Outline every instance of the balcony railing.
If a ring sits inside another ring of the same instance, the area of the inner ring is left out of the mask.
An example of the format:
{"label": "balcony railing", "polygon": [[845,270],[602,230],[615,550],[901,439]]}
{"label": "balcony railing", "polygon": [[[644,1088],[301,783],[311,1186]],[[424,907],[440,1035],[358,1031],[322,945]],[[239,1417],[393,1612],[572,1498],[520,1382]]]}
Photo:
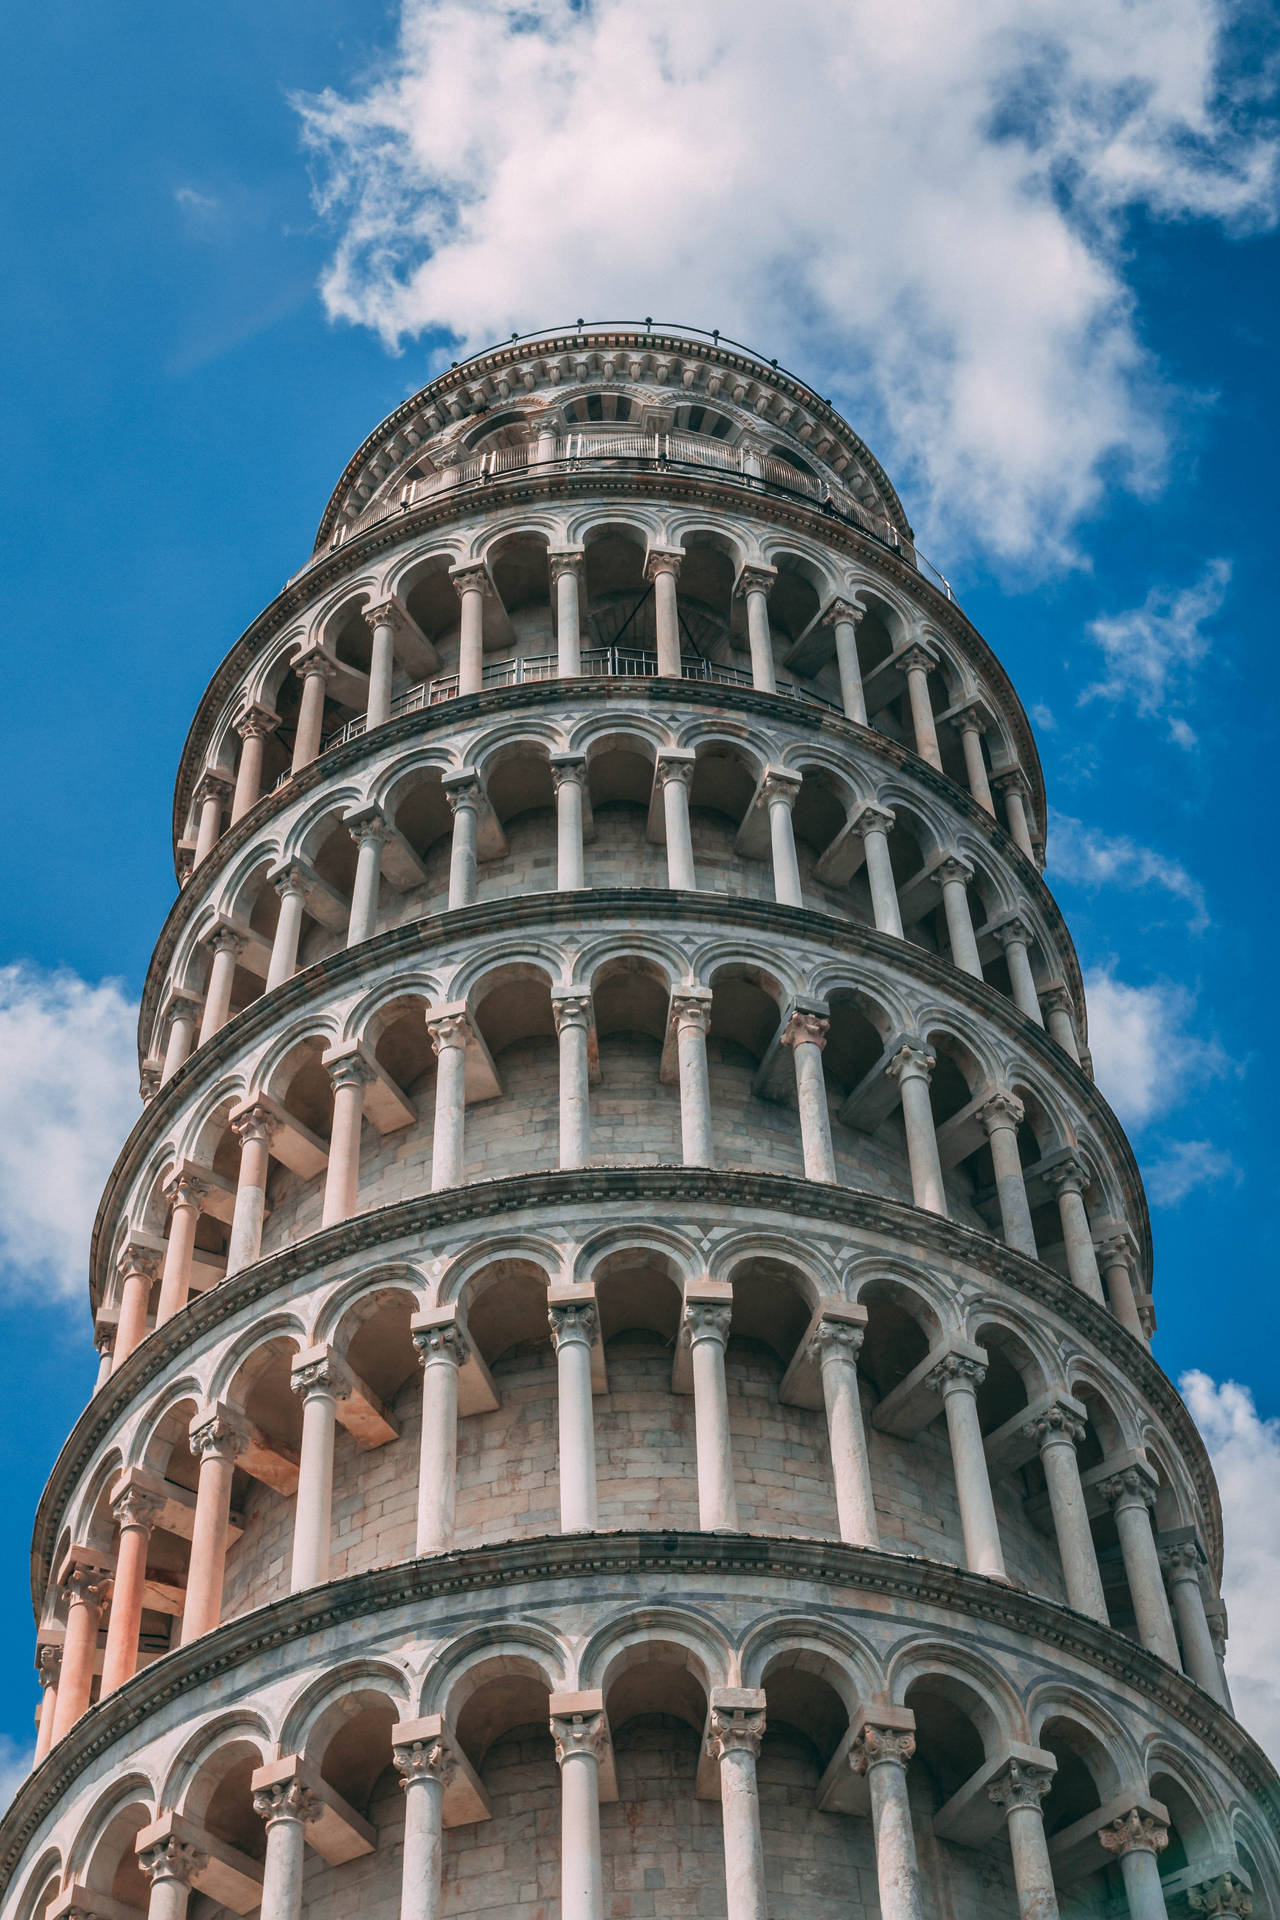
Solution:
{"label": "balcony railing", "polygon": [[725,445],[706,436],[683,433],[648,433],[608,429],[587,429],[469,456],[404,485],[397,500],[376,500],[355,519],[334,530],[330,550],[370,528],[444,493],[467,488],[480,488],[505,475],[534,468],[540,472],[577,471],[586,466],[621,466],[668,470],[697,469],[714,471],[751,491],[778,492],[808,499],[896,552],[950,599],[955,599],[948,581],[885,517],[872,513],[850,492],[832,478],[807,472],[782,458]]}

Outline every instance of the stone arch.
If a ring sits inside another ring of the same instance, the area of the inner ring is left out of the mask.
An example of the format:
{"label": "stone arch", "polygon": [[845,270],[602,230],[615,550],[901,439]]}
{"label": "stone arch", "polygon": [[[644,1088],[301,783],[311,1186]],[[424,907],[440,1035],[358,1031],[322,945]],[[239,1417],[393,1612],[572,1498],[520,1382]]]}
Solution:
{"label": "stone arch", "polygon": [[411,1685],[405,1671],[391,1661],[370,1656],[356,1656],[308,1683],[283,1712],[279,1747],[284,1754],[301,1753],[323,1771],[324,1750],[344,1725],[370,1701],[384,1704],[392,1717],[410,1718]]}
{"label": "stone arch", "polygon": [[[901,1642],[889,1658],[887,1694],[892,1703],[911,1706],[913,1697],[921,1688],[952,1703],[972,1724],[988,1757],[1009,1742],[1026,1741],[1029,1733],[1024,1706],[1012,1685],[992,1662],[952,1642],[920,1637]],[[917,1708],[917,1750],[921,1743],[920,1715]]]}
{"label": "stone arch", "polygon": [[138,1833],[155,1819],[156,1800],[154,1783],[142,1769],[130,1769],[123,1778],[113,1782],[81,1823],[68,1855],[67,1878],[130,1906],[146,1911],[150,1886],[137,1861],[133,1845]]}
{"label": "stone arch", "polygon": [[773,1673],[788,1669],[814,1673],[825,1679],[839,1696],[848,1714],[862,1701],[877,1699],[884,1692],[885,1678],[881,1657],[857,1632],[846,1625],[807,1614],[783,1614],[756,1622],[743,1636],[738,1655],[743,1686],[763,1687]]}
{"label": "stone arch", "polygon": [[342,1351],[368,1320],[377,1316],[384,1301],[394,1298],[413,1302],[414,1312],[426,1304],[430,1288],[419,1269],[406,1260],[391,1259],[347,1277],[329,1290],[317,1309],[313,1331],[315,1344],[330,1344]]}
{"label": "stone arch", "polygon": [[161,1805],[187,1816],[252,1859],[261,1859],[265,1852],[265,1828],[253,1808],[250,1784],[253,1773],[275,1754],[276,1748],[263,1715],[235,1708],[209,1722],[190,1739],[173,1764],[161,1796]]}
{"label": "stone arch", "polygon": [[42,1920],[61,1889],[63,1877],[61,1852],[57,1846],[48,1846],[42,1853],[29,1873],[16,1906],[14,1920]]}

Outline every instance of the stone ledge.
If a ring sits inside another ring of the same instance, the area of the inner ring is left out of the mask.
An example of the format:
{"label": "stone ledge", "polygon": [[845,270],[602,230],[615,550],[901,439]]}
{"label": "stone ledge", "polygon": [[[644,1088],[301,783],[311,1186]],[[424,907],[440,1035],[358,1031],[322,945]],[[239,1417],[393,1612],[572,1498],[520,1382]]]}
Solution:
{"label": "stone ledge", "polygon": [[427,1194],[355,1215],[261,1260],[196,1297],[165,1326],[152,1332],[88,1403],[60,1452],[37,1510],[32,1551],[33,1602],[38,1619],[67,1490],[118,1411],[184,1350],[189,1336],[215,1325],[222,1317],[330,1264],[428,1228],[545,1206],[561,1214],[568,1203],[586,1200],[633,1204],[642,1208],[667,1200],[687,1211],[700,1206],[774,1207],[790,1218],[810,1217],[923,1243],[940,1256],[976,1270],[1057,1312],[1120,1367],[1160,1413],[1189,1465],[1210,1526],[1209,1553],[1216,1574],[1220,1572],[1222,1543],[1220,1503],[1203,1441],[1182,1400],[1144,1346],[1125,1331],[1104,1306],[1092,1301],[1059,1274],[989,1236],[929,1212],[861,1190],[822,1185],[791,1176],[677,1167],[603,1168],[510,1176]]}
{"label": "stone ledge", "polygon": [[500,1590],[518,1584],[601,1577],[612,1608],[627,1596],[622,1582],[655,1574],[811,1581],[820,1591],[838,1584],[870,1596],[950,1609],[964,1620],[998,1627],[1077,1659],[1142,1693],[1155,1707],[1213,1750],[1252,1797],[1280,1841],[1280,1777],[1253,1738],[1205,1693],[1127,1637],[1065,1607],[956,1567],[838,1543],[749,1535],[666,1532],[625,1532],[594,1535],[554,1535],[411,1561],[344,1578],[257,1609],[158,1659],[85,1715],[22,1786],[0,1827],[0,1894],[4,1891],[30,1835],[87,1767],[169,1702],[189,1699],[194,1688],[215,1682],[251,1657],[337,1626],[422,1600]]}

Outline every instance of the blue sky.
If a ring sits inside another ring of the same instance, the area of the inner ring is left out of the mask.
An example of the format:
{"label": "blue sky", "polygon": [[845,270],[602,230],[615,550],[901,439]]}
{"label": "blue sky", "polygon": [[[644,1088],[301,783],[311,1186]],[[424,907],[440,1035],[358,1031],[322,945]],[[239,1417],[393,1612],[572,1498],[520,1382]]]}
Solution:
{"label": "blue sky", "polygon": [[[8,197],[4,333],[7,829],[0,851],[0,1026],[9,1079],[0,1109],[0,1330],[9,1360],[0,1447],[8,1525],[0,1533],[0,1736],[24,1749],[34,1703],[25,1559],[37,1491],[93,1379],[81,1240],[111,1154],[137,1107],[123,1077],[129,1009],[173,890],[168,824],[176,759],[199,693],[223,651],[305,557],[329,487],[367,430],[438,367],[445,324],[468,346],[539,321],[652,313],[738,332],[833,393],[897,479],[922,541],[1011,673],[1036,721],[1054,809],[1050,875],[1090,974],[1099,1075],[1129,1127],[1153,1190],[1161,1364],[1188,1388],[1251,1530],[1237,1552],[1233,1646],[1262,1731],[1280,1728],[1264,1615],[1279,1563],[1276,1335],[1270,1043],[1276,916],[1274,586],[1280,384],[1273,339],[1280,271],[1268,59],[1249,15],[1195,0],[1141,0],[1126,39],[1104,9],[1039,0],[978,33],[962,5],[935,8],[936,49],[912,42],[910,84],[864,8],[797,4],[792,39],[764,52],[771,8],[709,4],[690,45],[667,6],[537,0],[516,32],[498,1],[405,0],[404,10],[350,0],[96,9],[50,0],[3,25],[9,96],[0,125]],[[937,70],[980,106],[948,121]],[[863,90],[840,66],[848,44],[879,83]]]}

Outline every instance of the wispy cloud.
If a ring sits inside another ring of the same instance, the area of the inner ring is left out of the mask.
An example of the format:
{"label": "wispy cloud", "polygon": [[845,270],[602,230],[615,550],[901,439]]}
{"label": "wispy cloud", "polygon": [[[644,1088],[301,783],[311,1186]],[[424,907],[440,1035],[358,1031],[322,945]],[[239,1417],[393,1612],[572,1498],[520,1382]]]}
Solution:
{"label": "wispy cloud", "polygon": [[1103,652],[1105,677],[1083,689],[1080,704],[1102,699],[1113,704],[1129,700],[1143,718],[1164,718],[1172,742],[1190,750],[1198,739],[1186,716],[1173,709],[1190,694],[1195,670],[1209,651],[1210,639],[1204,629],[1224,605],[1232,571],[1229,560],[1213,559],[1193,585],[1182,588],[1152,587],[1141,607],[1095,619],[1087,628],[1088,638]]}
{"label": "wispy cloud", "polygon": [[18,1790],[30,1773],[34,1754],[33,1746],[23,1748],[8,1735],[0,1734],[0,1813],[8,1808]]}
{"label": "wispy cloud", "polygon": [[138,1110],[135,1010],[116,981],[90,984],[69,972],[50,973],[16,963],[0,969],[0,1134],[0,1284],[13,1295],[87,1299],[87,1256],[92,1222],[103,1184]]}
{"label": "wispy cloud", "polygon": [[1280,1504],[1274,1494],[1280,1479],[1280,1421],[1260,1419],[1250,1390],[1232,1381],[1218,1383],[1201,1371],[1190,1371],[1181,1377],[1179,1388],[1206,1441],[1222,1497],[1225,1544],[1224,1592],[1229,1618],[1227,1668],[1237,1714],[1275,1759],[1280,1757],[1280,1610],[1274,1602],[1280,1586]]}
{"label": "wispy cloud", "polygon": [[401,0],[398,53],[371,83],[347,98],[331,92],[297,102],[337,245],[322,285],[331,315],[375,328],[389,344],[437,330],[469,349],[527,327],[587,317],[687,319],[748,339],[804,369],[876,436],[939,523],[995,552],[1051,563],[1069,550],[1072,527],[1099,499],[1105,473],[1149,485],[1164,459],[1157,376],[1143,351],[1125,271],[1124,235],[1131,210],[1245,226],[1275,217],[1276,144],[1225,91],[1231,10],[1224,0],[986,0],[904,0],[888,10],[859,0],[791,0],[782,32],[774,0],[592,0]]}
{"label": "wispy cloud", "polygon": [[1227,1073],[1228,1062],[1219,1044],[1197,1032],[1194,997],[1184,989],[1164,980],[1137,987],[1116,978],[1112,969],[1099,969],[1085,974],[1089,1043],[1097,1084],[1123,1122],[1138,1128],[1178,1101],[1191,1087]]}
{"label": "wispy cloud", "polygon": [[1155,1206],[1175,1207],[1191,1193],[1202,1187],[1229,1180],[1239,1186],[1243,1176],[1231,1154],[1204,1139],[1166,1142],[1158,1157],[1144,1165],[1144,1178],[1149,1197]]}
{"label": "wispy cloud", "polygon": [[1154,889],[1182,902],[1189,911],[1187,923],[1191,931],[1202,932],[1211,924],[1203,888],[1181,863],[1124,835],[1107,835],[1076,818],[1051,810],[1049,820],[1047,871],[1051,879],[1093,890],[1108,886],[1128,890]]}

